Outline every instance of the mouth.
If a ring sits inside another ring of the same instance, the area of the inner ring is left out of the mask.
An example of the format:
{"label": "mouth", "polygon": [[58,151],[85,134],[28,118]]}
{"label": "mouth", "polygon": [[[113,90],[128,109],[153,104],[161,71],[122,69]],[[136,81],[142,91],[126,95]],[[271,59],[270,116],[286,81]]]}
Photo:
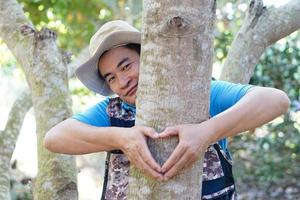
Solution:
{"label": "mouth", "polygon": [[124,96],[130,96],[134,94],[135,94],[135,93],[137,89],[137,84],[135,85],[127,91],[126,95]]}

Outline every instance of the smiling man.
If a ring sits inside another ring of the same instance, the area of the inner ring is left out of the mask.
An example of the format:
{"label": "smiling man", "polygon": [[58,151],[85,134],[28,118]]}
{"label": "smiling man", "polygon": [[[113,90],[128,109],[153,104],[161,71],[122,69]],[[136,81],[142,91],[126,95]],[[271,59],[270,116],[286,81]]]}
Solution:
{"label": "smiling man", "polygon": [[135,105],[136,93],[138,84],[139,72],[139,56],[138,47],[136,47],[137,50],[133,49],[135,45],[127,45],[114,48],[105,53],[100,57],[99,62],[99,69],[100,75],[106,82],[112,91],[120,97],[124,101],[132,105]]}
{"label": "smiling man", "polygon": [[[157,133],[152,127],[134,126],[136,93],[138,87],[140,59],[140,49],[141,35],[139,31],[125,22],[117,20],[106,23],[95,33],[90,42],[91,58],[77,69],[76,74],[85,86],[96,93],[106,96],[116,93],[117,97],[109,97],[81,113],[77,114],[53,127],[45,136],[45,147],[53,152],[68,154],[80,154],[104,151],[108,152],[106,171],[102,199],[126,199],[126,195],[128,184],[129,165],[133,164],[146,174],[160,181],[167,181],[185,168],[190,166],[197,158],[200,152],[205,152],[203,172],[202,199],[215,199],[223,200],[236,198],[235,187],[232,172],[232,164],[226,138],[261,125],[284,113],[287,109],[290,103],[286,93],[273,88],[266,88],[248,85],[235,84],[222,81],[212,81],[210,95],[210,119],[199,124],[181,124],[172,127],[168,127],[161,133]],[[179,143],[168,160],[161,166],[154,160],[146,144],[146,136],[154,139],[168,137],[178,135]]]}

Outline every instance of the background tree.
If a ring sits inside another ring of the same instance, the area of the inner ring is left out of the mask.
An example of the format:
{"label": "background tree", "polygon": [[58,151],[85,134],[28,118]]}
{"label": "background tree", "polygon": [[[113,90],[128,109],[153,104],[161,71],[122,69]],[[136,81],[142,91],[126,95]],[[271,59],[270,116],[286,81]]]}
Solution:
{"label": "background tree", "polygon": [[[235,160],[241,160],[244,162],[236,162],[235,171],[238,182],[238,188],[245,193],[245,198],[253,199],[262,198],[277,198],[292,199],[297,196],[299,185],[295,179],[300,172],[298,166],[300,162],[299,156],[299,149],[297,141],[299,141],[299,112],[299,90],[300,86],[299,71],[296,61],[299,57],[299,44],[295,41],[299,40],[299,33],[296,33],[289,37],[286,42],[282,40],[265,51],[268,46],[299,29],[300,25],[299,19],[300,1],[291,1],[279,7],[266,7],[261,0],[251,1],[245,18],[240,29],[237,33],[232,43],[231,48],[224,64],[222,73],[220,78],[226,80],[235,82],[248,83],[252,75],[254,75],[250,83],[266,86],[279,88],[286,91],[293,103],[289,112],[283,118],[261,128],[256,131],[256,136],[250,135],[242,135],[235,137],[232,143]],[[232,37],[233,34],[228,29],[227,36]],[[267,188],[257,192],[257,188]],[[260,63],[255,67],[260,58]],[[236,17],[240,15],[232,15]],[[227,45],[225,41],[223,45]],[[261,58],[261,54],[265,52]],[[227,51],[225,48],[225,55]]]}
{"label": "background tree", "polygon": [[45,132],[58,122],[66,118],[71,115],[70,106],[71,103],[68,88],[67,70],[63,61],[63,54],[57,47],[55,42],[56,36],[52,31],[45,29],[39,32],[35,30],[31,23],[25,16],[19,4],[13,0],[8,1],[0,0],[0,35],[23,68],[31,91],[37,126],[39,172],[37,177],[34,181],[34,199],[77,199],[76,177],[73,158],[65,155],[56,155],[46,151],[43,145],[43,140]]}
{"label": "background tree", "polygon": [[22,125],[23,121],[25,115],[32,105],[31,100],[31,96],[29,92],[28,88],[26,88],[15,101],[12,107],[4,130],[0,132],[0,144],[1,148],[0,155],[0,199],[6,200],[10,198],[10,176],[9,172],[10,168],[10,160],[13,153],[16,141]]}
{"label": "background tree", "polygon": [[278,8],[268,9],[264,6],[263,0],[251,0],[246,16],[240,29],[232,43],[228,56],[224,64],[222,74],[220,79],[238,83],[248,83],[253,73],[255,67],[260,57],[266,48],[275,42],[299,29],[300,25],[300,20],[296,20],[300,17],[300,0],[294,0]]}

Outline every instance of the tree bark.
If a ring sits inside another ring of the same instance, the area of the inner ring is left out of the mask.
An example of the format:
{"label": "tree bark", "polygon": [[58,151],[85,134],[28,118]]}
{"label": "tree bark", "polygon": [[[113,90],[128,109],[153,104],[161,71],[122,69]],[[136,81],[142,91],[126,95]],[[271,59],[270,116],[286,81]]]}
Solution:
{"label": "tree bark", "polygon": [[224,64],[220,79],[237,83],[248,83],[253,73],[254,69],[260,58],[260,57],[267,47],[282,38],[285,37],[300,28],[300,0],[292,0],[287,4],[277,8],[272,7],[266,8],[263,4],[263,0],[252,0],[250,4],[244,21],[232,44],[228,54],[228,56]]}
{"label": "tree bark", "polygon": [[[153,127],[158,131],[162,131],[165,127],[179,124],[190,123],[199,123],[208,119],[209,111],[209,98],[211,71],[213,51],[213,25],[215,10],[215,1],[211,0],[205,0],[201,1],[197,0],[176,1],[168,0],[145,0],[144,3],[142,37],[142,46],[139,88],[137,94],[137,106],[136,125],[141,125]],[[162,183],[146,177],[132,166],[130,170],[129,189],[129,199],[201,199],[202,171],[203,153],[200,159],[190,168],[185,170],[179,175],[167,182]],[[169,140],[157,141],[149,140],[148,145],[154,157],[160,164],[164,163],[176,146],[178,142],[178,138],[173,138]]]}
{"label": "tree bark", "polygon": [[9,117],[4,130],[0,132],[0,190],[0,200],[7,200],[11,199],[10,196],[10,177],[9,173],[11,156],[12,156],[15,147],[16,141],[23,123],[23,120],[26,114],[32,105],[31,100],[31,96],[28,88],[26,88],[15,101],[9,113]]}
{"label": "tree bark", "polygon": [[[0,131],[0,144],[1,149],[0,154],[1,155],[0,160],[1,165],[0,170],[0,199],[10,199],[10,195],[9,190],[10,190],[9,177],[8,171],[9,171],[10,162],[21,127],[25,116],[27,112],[32,106],[32,101],[30,91],[27,87],[19,96],[16,100],[11,109],[5,129],[2,131]],[[89,55],[88,48],[84,48],[72,62],[67,65],[68,71],[68,77],[72,79],[75,75],[75,69],[87,59]]]}
{"label": "tree bark", "polygon": [[31,90],[37,128],[38,158],[38,175],[34,183],[34,199],[77,199],[78,194],[77,191],[76,174],[74,158],[70,156],[53,154],[49,152],[44,148],[43,143],[44,134],[53,126],[64,119],[68,118],[72,112],[70,108],[71,102],[68,87],[67,68],[64,62],[64,57],[56,44],[56,34],[49,30],[44,29],[40,32],[36,31],[31,23],[25,16],[18,2],[14,0],[0,0],[0,35],[24,70],[28,84]]}

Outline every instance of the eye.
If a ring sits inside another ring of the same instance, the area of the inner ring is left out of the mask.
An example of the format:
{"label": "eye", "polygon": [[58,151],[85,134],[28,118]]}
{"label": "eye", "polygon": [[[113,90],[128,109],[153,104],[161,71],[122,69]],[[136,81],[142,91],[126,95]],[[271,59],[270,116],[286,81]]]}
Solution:
{"label": "eye", "polygon": [[122,69],[122,71],[125,71],[130,69],[132,63],[130,63],[125,65],[124,65]]}
{"label": "eye", "polygon": [[115,77],[114,76],[111,76],[107,77],[106,81],[110,84],[112,84],[115,79]]}

